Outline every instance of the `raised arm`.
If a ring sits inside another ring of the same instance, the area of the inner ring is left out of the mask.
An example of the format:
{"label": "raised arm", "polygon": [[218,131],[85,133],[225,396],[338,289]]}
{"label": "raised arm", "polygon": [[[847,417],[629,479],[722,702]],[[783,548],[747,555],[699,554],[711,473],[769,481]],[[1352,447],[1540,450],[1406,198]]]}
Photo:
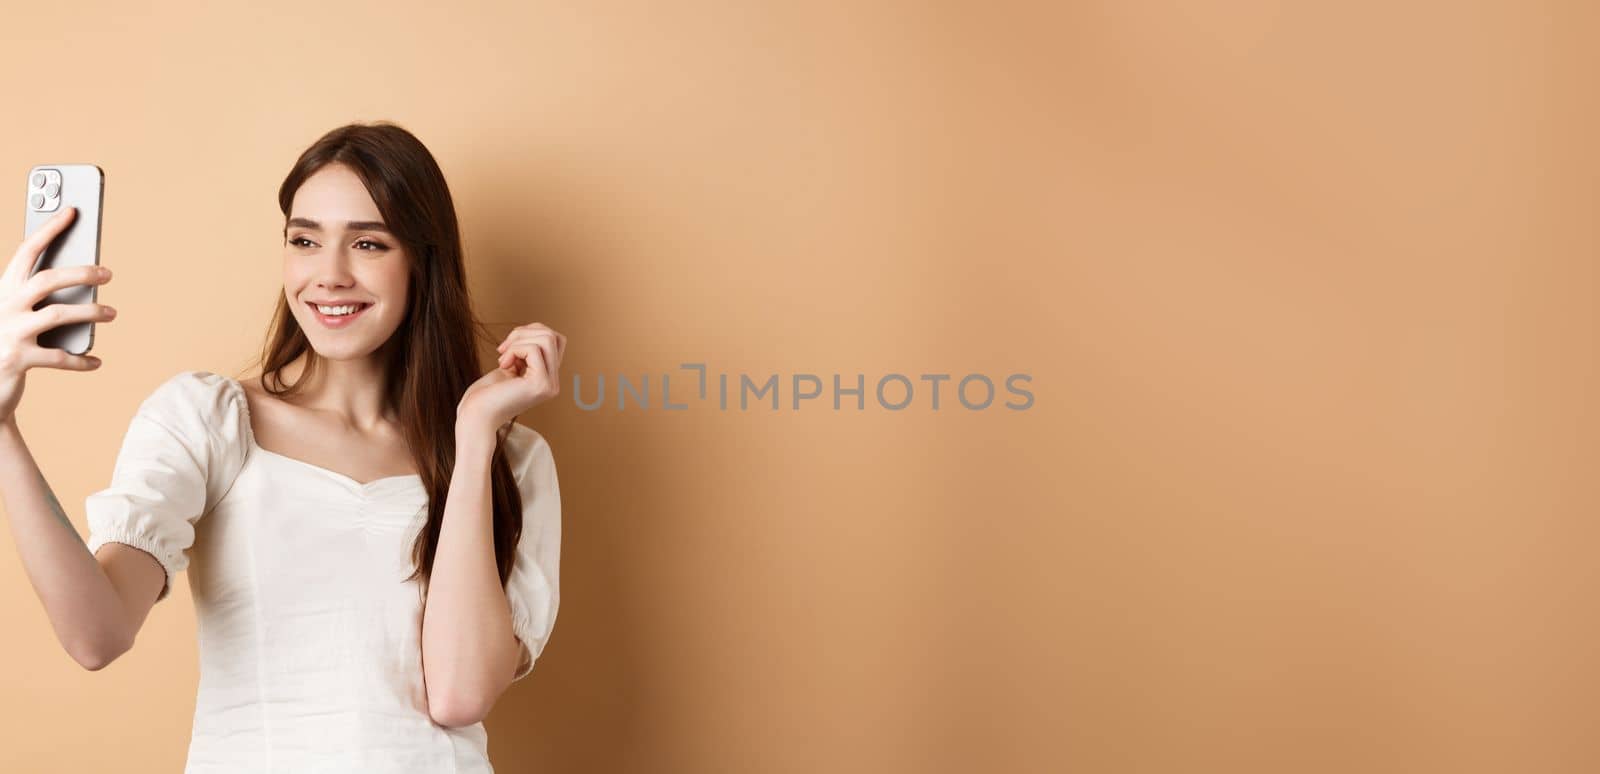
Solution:
{"label": "raised arm", "polygon": [[29,581],[45,609],[59,642],[74,660],[88,670],[100,670],[130,648],[166,581],[161,565],[146,552],[121,544],[108,544],[96,555],[90,554],[85,543],[47,484],[13,417],[0,423],[0,490],[11,535]]}
{"label": "raised arm", "polygon": [[63,646],[74,659],[90,670],[100,669],[128,649],[161,586],[160,568],[153,558],[134,549],[105,551],[97,561],[63,510],[23,440],[14,415],[22,395],[27,371],[35,367],[87,372],[99,367],[99,359],[38,345],[38,334],[64,324],[83,322],[108,323],[115,314],[110,307],[95,303],[75,304],[53,303],[36,308],[45,297],[61,288],[109,282],[110,271],[98,266],[72,266],[33,271],[46,246],[68,227],[77,212],[67,207],[22,242],[0,275],[0,495],[23,566]]}

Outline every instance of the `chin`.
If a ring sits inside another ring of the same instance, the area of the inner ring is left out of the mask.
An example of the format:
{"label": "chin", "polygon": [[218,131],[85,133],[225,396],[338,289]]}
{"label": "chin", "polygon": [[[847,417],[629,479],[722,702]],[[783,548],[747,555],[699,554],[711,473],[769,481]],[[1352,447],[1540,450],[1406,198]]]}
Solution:
{"label": "chin", "polygon": [[312,349],[321,358],[334,361],[359,360],[375,354],[381,347],[381,343],[363,342],[350,342],[346,341],[336,342],[319,341],[315,338],[308,338]]}

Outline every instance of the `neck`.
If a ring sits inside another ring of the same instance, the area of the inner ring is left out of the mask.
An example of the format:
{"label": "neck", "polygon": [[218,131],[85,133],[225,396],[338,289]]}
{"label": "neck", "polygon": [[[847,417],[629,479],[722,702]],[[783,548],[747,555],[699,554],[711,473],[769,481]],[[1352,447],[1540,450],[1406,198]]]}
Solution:
{"label": "neck", "polygon": [[[383,375],[381,365],[376,354],[351,360],[335,360],[321,356],[316,369],[305,381],[295,402],[299,406],[331,415],[353,429],[365,432],[380,428],[391,421],[383,405]],[[285,382],[298,383],[306,370],[307,356],[302,355],[284,368]]]}

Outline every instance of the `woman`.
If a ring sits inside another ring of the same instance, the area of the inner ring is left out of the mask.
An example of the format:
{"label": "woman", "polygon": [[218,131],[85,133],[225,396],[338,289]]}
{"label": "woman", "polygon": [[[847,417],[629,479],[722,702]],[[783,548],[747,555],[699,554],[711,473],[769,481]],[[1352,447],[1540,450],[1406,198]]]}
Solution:
{"label": "woman", "polygon": [[110,322],[114,310],[100,304],[33,306],[56,288],[109,281],[92,266],[29,272],[45,245],[68,225],[70,210],[23,243],[0,279],[0,490],[27,574],[65,650],[84,667],[98,671],[130,648],[153,605],[169,595],[175,574],[187,569],[199,623],[201,677],[186,771],[492,772],[482,720],[509,683],[528,674],[552,632],[558,604],[559,492],[551,450],[540,434],[513,420],[556,393],[566,337],[538,323],[517,327],[500,343],[497,367],[479,376],[475,346],[484,331],[471,312],[453,203],[441,171],[423,144],[401,127],[382,123],[341,127],[320,138],[294,164],[278,193],[285,220],[282,290],[258,377],[242,379],[190,369],[165,380],[142,402],[124,438],[109,487],[86,498],[89,539],[85,545],[55,499],[23,442],[14,414],[30,367],[93,370],[100,360],[36,346],[38,332],[70,321]]}

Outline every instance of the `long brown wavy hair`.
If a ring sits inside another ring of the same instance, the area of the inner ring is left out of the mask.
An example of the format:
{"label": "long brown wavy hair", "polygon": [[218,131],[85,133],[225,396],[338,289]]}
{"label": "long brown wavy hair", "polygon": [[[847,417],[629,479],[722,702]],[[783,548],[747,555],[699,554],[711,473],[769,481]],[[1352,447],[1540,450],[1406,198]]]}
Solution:
{"label": "long brown wavy hair", "polygon": [[[474,314],[466,283],[462,248],[452,196],[435,158],[412,133],[390,122],[353,123],[329,131],[302,153],[280,186],[278,200],[285,219],[285,239],[293,198],[306,179],[328,164],[342,164],[359,175],[395,239],[402,244],[411,263],[406,315],[393,335],[376,351],[383,364],[385,404],[398,418],[429,498],[427,523],[413,544],[414,572],[402,582],[420,579],[425,593],[441,531],[445,501],[455,457],[455,410],[467,387],[481,376],[477,344],[495,340]],[[277,396],[294,395],[319,366],[319,359],[280,291],[261,359],[263,388]],[[497,445],[490,469],[496,563],[503,588],[509,576],[522,526],[522,499],[501,443]],[[302,354],[307,357],[304,371],[295,383],[285,385],[282,370]]]}

